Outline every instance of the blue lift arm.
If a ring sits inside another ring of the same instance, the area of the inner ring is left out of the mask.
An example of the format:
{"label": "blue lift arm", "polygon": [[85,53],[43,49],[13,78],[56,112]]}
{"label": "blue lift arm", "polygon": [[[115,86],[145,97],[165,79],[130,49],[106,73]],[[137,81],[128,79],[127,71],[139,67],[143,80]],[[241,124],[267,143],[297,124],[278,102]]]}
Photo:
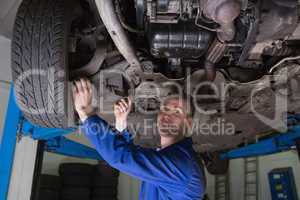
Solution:
{"label": "blue lift arm", "polygon": [[25,120],[24,120],[21,126],[22,126],[22,135],[25,136],[29,136],[36,140],[46,140],[60,136],[72,133],[76,131],[78,129],[74,128],[63,129],[57,128],[48,128],[40,127],[36,126]]}
{"label": "blue lift arm", "polygon": [[22,124],[22,135],[25,136],[29,136],[36,140],[44,140],[46,141],[46,145],[45,149],[46,151],[60,154],[74,157],[94,159],[98,160],[102,160],[102,159],[98,153],[94,149],[89,147],[73,141],[66,138],[62,135],[73,133],[78,129],[74,128],[63,129],[55,128],[45,128],[36,126],[25,120]]}
{"label": "blue lift arm", "polygon": [[[221,154],[221,159],[230,159],[241,158],[257,156],[266,155],[280,152],[290,150],[295,146],[298,148],[298,152],[299,154],[299,149],[300,131],[300,127],[299,125],[295,125],[290,127],[288,132],[281,134],[273,136],[270,138],[259,141],[255,144],[251,144],[247,146],[231,150],[225,153]],[[295,116],[298,117],[294,119],[296,119],[300,116]]]}

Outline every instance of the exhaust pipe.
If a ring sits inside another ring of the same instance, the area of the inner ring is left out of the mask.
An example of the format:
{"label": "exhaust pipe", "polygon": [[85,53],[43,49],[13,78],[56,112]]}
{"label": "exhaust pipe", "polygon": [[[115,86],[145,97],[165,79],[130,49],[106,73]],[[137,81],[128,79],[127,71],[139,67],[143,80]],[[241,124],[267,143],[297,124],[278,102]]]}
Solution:
{"label": "exhaust pipe", "polygon": [[101,18],[110,35],[119,51],[131,66],[138,67],[140,68],[140,63],[137,57],[134,49],[130,43],[130,42],[123,28],[115,11],[114,6],[113,0],[95,0],[95,2]]}
{"label": "exhaust pipe", "polygon": [[218,38],[221,42],[224,42],[233,40],[236,32],[236,28],[234,24],[234,20],[240,15],[241,9],[241,2],[238,0],[204,0],[202,3],[204,15],[210,19],[211,19],[220,25],[220,26],[219,30],[217,34]]}
{"label": "exhaust pipe", "polygon": [[219,62],[223,57],[227,49],[226,43],[221,42],[216,38],[208,50],[207,54],[206,55],[206,59],[204,64],[204,68],[206,72],[206,76],[208,81],[214,81],[214,80],[216,76],[216,71],[215,64]]}

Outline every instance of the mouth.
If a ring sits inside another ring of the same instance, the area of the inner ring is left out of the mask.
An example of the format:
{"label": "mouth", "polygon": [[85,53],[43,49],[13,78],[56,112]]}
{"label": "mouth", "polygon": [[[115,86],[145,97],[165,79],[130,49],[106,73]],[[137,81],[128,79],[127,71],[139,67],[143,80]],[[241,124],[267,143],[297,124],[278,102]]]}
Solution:
{"label": "mouth", "polygon": [[174,133],[174,134],[178,132],[179,130],[179,129],[178,125],[170,123],[161,123],[160,122],[159,127],[160,132],[165,133],[171,134]]}

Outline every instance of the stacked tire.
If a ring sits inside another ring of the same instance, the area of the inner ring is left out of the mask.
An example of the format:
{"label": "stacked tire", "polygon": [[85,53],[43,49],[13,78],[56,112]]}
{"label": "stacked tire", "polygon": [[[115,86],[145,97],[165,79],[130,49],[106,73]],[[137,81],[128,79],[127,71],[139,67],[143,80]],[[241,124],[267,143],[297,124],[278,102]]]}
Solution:
{"label": "stacked tire", "polygon": [[58,200],[60,199],[61,181],[59,176],[56,176],[43,174],[39,176],[37,188],[38,188],[37,194],[35,199],[38,200]]}
{"label": "stacked tire", "polygon": [[76,163],[64,163],[60,165],[59,169],[59,173],[62,181],[61,200],[90,200],[91,194],[91,179],[93,171],[93,166],[88,164]]}
{"label": "stacked tire", "polygon": [[109,166],[106,162],[99,162],[99,164],[94,166],[94,170],[92,178],[92,192],[91,199],[94,200],[117,200],[117,192],[118,180],[119,172],[113,168]]}

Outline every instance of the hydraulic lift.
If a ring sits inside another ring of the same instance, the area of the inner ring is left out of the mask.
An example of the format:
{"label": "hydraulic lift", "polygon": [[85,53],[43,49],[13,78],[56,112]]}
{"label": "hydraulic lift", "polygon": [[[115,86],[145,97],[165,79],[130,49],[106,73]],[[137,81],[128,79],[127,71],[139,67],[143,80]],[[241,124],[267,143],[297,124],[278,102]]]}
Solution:
{"label": "hydraulic lift", "polygon": [[67,139],[64,135],[76,132],[76,128],[63,129],[51,128],[45,128],[36,126],[27,121],[23,116],[21,111],[18,107],[16,103],[13,88],[11,84],[10,95],[7,108],[6,115],[2,137],[0,144],[0,153],[1,157],[0,162],[0,200],[6,200],[7,197],[13,162],[14,154],[16,143],[24,137],[30,137],[35,140],[43,140],[45,145],[44,146],[44,150],[55,153],[82,158],[87,158],[99,160],[103,160],[102,159],[99,154],[94,149],[71,140]]}
{"label": "hydraulic lift", "polygon": [[[11,86],[10,94],[4,126],[2,138],[0,145],[0,153],[1,157],[0,162],[0,200],[6,200],[9,184],[14,155],[14,151],[17,141],[23,137],[30,137],[35,140],[41,140],[45,141],[45,145],[44,149],[47,151],[70,156],[100,160],[103,160],[94,149],[68,139],[64,135],[72,133],[77,130],[75,128],[63,129],[45,128],[39,127],[32,124],[25,119],[22,114],[16,103],[13,90],[13,86]],[[222,159],[231,159],[265,155],[289,150],[293,149],[297,149],[299,155],[300,143],[300,115],[288,116],[287,122],[289,124],[289,130],[285,133],[277,134],[270,137],[244,147],[234,149],[220,155]]]}
{"label": "hydraulic lift", "polygon": [[293,150],[293,149],[297,150],[299,158],[300,160],[300,114],[288,116],[286,121],[288,129],[286,133],[275,134],[266,139],[260,140],[255,143],[246,146],[231,150],[225,153],[221,154],[221,159],[230,159],[250,157],[272,154],[284,151]]}

